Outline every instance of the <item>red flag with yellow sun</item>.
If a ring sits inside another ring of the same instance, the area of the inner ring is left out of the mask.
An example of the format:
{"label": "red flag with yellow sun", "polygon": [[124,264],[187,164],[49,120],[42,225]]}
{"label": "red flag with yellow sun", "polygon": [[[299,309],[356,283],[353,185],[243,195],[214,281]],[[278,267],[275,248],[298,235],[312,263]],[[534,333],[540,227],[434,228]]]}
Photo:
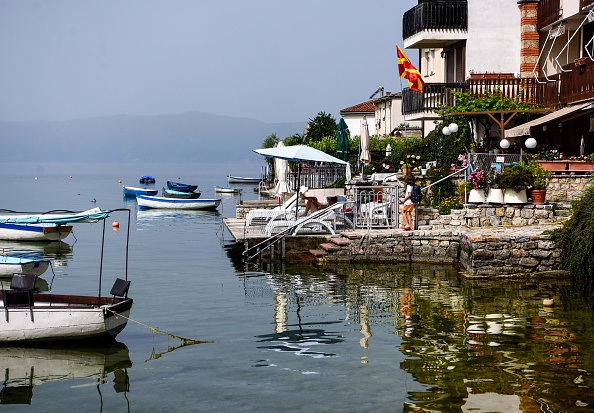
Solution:
{"label": "red flag with yellow sun", "polygon": [[400,76],[400,77],[408,79],[409,86],[411,90],[421,93],[423,89],[424,85],[421,74],[413,65],[397,44],[398,67]]}

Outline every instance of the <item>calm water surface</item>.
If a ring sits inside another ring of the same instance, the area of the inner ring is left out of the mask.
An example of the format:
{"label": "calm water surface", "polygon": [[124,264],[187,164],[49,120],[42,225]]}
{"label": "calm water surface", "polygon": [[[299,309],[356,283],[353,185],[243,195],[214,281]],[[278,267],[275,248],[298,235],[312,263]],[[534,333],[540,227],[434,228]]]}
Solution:
{"label": "calm water surface", "polygon": [[[132,281],[130,294],[135,300],[131,321],[112,347],[72,346],[65,348],[26,348],[0,347],[0,370],[3,378],[0,411],[21,412],[212,412],[401,412],[418,411],[449,412],[594,411],[594,329],[591,294],[564,281],[465,281],[454,267],[397,265],[287,266],[267,272],[246,267],[224,247],[231,238],[220,229],[221,218],[235,215],[236,195],[224,195],[218,212],[187,212],[137,211],[136,201],[123,199],[119,180],[134,187],[142,174],[154,175],[159,189],[167,179],[199,184],[203,197],[215,197],[213,185],[226,185],[226,174],[259,176],[260,164],[222,165],[18,165],[0,165],[0,208],[33,211],[57,209],[81,210],[96,206],[106,209],[126,207],[132,210],[129,277]],[[96,293],[102,224],[79,224],[65,245],[1,244],[0,248],[10,248],[54,258],[53,268],[42,276],[54,293]],[[115,215],[107,220],[105,280],[122,276],[126,233],[125,215]],[[258,199],[251,186],[244,186],[243,199]],[[210,342],[186,346],[177,336]],[[544,298],[555,298],[554,308],[542,307]],[[122,223],[118,232],[109,228],[115,219]]]}

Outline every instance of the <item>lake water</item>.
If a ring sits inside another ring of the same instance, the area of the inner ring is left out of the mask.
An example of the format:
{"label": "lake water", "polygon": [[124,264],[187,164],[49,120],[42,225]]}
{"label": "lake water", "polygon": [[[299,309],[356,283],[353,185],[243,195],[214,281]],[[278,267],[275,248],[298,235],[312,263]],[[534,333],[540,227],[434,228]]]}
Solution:
{"label": "lake water", "polygon": [[[231,238],[221,230],[221,218],[235,216],[236,195],[219,194],[224,199],[217,212],[187,212],[137,211],[136,201],[123,199],[119,180],[134,187],[142,174],[154,175],[160,190],[167,179],[199,184],[203,197],[215,197],[213,185],[226,185],[226,174],[259,176],[261,164],[215,165],[0,165],[0,208],[27,211],[43,211],[55,209],[83,210],[96,206],[106,209],[131,208],[129,277],[132,281],[130,295],[135,301],[128,325],[111,348],[75,345],[64,348],[0,348],[0,371],[3,382],[0,411],[21,412],[338,412],[521,412],[590,412],[594,410],[594,317],[591,291],[565,280],[473,281],[462,278],[454,266],[356,264],[324,267],[307,264],[287,266],[268,273],[246,265],[225,247]],[[53,268],[42,276],[54,293],[96,294],[102,224],[78,224],[64,247],[19,244],[17,248],[54,258]],[[107,220],[105,280],[121,276],[126,233],[125,215],[116,213]],[[252,185],[244,185],[243,199],[258,199]],[[186,345],[177,336],[209,343]],[[543,307],[544,298],[554,298],[554,308]],[[117,232],[110,227],[114,219],[121,223]]]}

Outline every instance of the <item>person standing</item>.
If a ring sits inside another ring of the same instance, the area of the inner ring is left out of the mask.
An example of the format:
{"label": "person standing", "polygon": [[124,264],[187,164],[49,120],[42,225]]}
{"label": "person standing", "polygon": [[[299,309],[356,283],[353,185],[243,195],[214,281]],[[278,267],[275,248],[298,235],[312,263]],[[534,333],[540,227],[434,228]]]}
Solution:
{"label": "person standing", "polygon": [[413,188],[416,182],[414,175],[408,172],[403,179],[406,185],[405,196],[402,201],[403,205],[401,212],[403,223],[402,230],[408,231],[412,230],[412,212],[414,211],[415,205],[411,199]]}

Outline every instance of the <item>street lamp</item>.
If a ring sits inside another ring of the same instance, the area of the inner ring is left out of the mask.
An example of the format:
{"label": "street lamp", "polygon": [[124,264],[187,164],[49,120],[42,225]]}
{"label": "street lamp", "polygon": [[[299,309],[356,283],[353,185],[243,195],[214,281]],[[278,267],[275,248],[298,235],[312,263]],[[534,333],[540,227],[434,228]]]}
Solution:
{"label": "street lamp", "polygon": [[537,145],[537,140],[531,137],[527,139],[526,138],[525,144],[526,148],[531,149],[535,148]]}
{"label": "street lamp", "polygon": [[500,147],[505,150],[506,148],[507,150],[510,146],[510,141],[507,139],[502,139],[500,142]]}
{"label": "street lamp", "polygon": [[448,136],[452,133],[456,133],[458,130],[458,126],[456,123],[452,123],[447,126],[446,126],[442,129],[442,133],[447,136]]}

